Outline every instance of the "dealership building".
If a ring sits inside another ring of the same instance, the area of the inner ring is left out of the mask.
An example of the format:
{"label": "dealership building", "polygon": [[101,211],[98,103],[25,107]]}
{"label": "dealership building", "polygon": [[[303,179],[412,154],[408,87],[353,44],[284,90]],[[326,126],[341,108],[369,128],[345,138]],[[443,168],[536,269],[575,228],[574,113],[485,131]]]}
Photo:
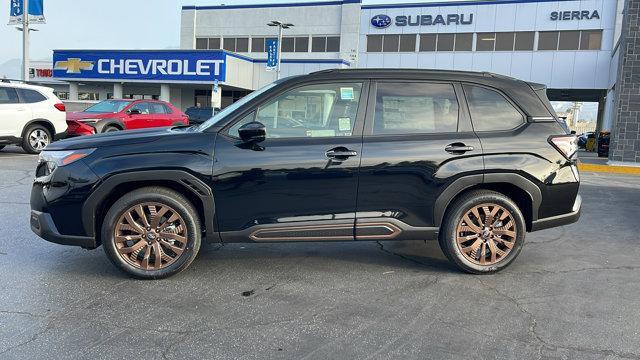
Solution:
{"label": "dealership building", "polygon": [[203,6],[184,6],[181,11],[180,50],[55,50],[49,79],[70,100],[81,98],[102,99],[113,97],[158,98],[169,101],[183,109],[194,105],[224,107],[252,91],[276,79],[276,72],[267,68],[267,41],[277,36],[277,28],[266,25],[274,19],[294,25],[283,30],[281,77],[334,68],[412,68],[487,71],[547,85],[549,99],[557,101],[599,102],[597,129],[612,130],[611,161],[640,162],[640,140],[638,127],[640,115],[640,65],[639,0],[503,0],[431,1],[420,3],[363,4],[358,0],[338,0],[277,4]]}

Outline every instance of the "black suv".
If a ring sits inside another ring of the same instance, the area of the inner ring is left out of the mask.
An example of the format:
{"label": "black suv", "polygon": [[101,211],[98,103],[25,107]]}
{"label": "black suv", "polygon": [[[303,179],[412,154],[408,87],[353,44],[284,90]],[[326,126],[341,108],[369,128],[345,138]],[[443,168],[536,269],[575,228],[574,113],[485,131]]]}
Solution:
{"label": "black suv", "polygon": [[113,264],[139,278],[162,278],[183,270],[195,259],[203,239],[214,242],[336,241],[438,239],[445,255],[461,269],[474,273],[496,272],[507,266],[518,256],[524,244],[525,233],[575,222],[580,215],[579,176],[576,166],[576,138],[562,126],[545,96],[545,86],[487,73],[420,70],[357,70],[328,70],[284,79],[257,90],[198,126],[111,133],[65,140],[50,145],[41,153],[31,197],[31,230],[48,241],[92,249],[102,245]]}

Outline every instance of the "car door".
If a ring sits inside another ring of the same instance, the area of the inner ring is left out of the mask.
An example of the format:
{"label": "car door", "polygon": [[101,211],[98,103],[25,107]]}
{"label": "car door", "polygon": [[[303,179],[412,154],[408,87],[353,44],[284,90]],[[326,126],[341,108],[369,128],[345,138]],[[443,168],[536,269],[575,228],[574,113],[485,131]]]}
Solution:
{"label": "car door", "polygon": [[17,137],[21,136],[22,131],[26,123],[32,119],[32,113],[28,105],[20,102],[16,89],[12,87],[4,86],[0,86],[0,137]]}
{"label": "car door", "polygon": [[127,129],[137,129],[150,127],[150,121],[154,115],[151,114],[150,103],[145,101],[140,102],[136,102],[132,105],[125,111],[127,115],[127,119],[125,123]]}
{"label": "car door", "polygon": [[158,102],[150,102],[150,112],[151,116],[148,120],[148,127],[161,127],[172,126],[175,121],[176,115],[171,113],[171,110],[163,104]]}
{"label": "car door", "polygon": [[[245,240],[262,241],[348,240],[353,240],[357,189],[357,176],[362,147],[362,130],[365,109],[361,104],[367,96],[366,81],[339,81],[297,86],[280,92],[262,103],[220,133],[215,145],[214,187],[216,214],[223,241]],[[248,144],[239,139],[238,130],[241,126],[254,121],[264,123],[266,130],[266,140],[256,144]]]}
{"label": "car door", "polygon": [[481,145],[471,126],[460,85],[447,82],[398,80],[374,82],[370,92],[363,144],[359,181],[356,228],[356,240],[409,239],[424,239],[433,238],[438,230],[434,218],[437,199],[447,186],[462,176],[479,176],[483,168]]}

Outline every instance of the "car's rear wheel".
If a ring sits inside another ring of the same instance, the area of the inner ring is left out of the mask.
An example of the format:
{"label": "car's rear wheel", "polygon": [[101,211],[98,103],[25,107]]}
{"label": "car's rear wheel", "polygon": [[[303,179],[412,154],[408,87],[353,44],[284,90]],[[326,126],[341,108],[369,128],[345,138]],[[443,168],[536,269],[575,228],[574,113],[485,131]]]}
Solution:
{"label": "car's rear wheel", "polygon": [[447,258],[461,269],[468,272],[478,274],[497,272],[511,264],[519,254],[524,244],[526,227],[523,215],[517,205],[508,197],[500,193],[484,190],[477,190],[465,194],[454,202],[448,210],[443,225],[439,240],[442,249]]}
{"label": "car's rear wheel", "polygon": [[107,256],[119,268],[136,278],[155,279],[171,276],[187,268],[195,258],[199,250],[201,242],[201,229],[197,213],[193,206],[184,196],[170,189],[159,187],[146,187],[128,193],[113,204],[107,213],[102,228],[102,241]]}
{"label": "car's rear wheel", "polygon": [[41,152],[46,146],[50,144],[52,140],[52,136],[49,130],[45,126],[38,124],[34,124],[29,126],[26,130],[24,134],[22,146],[25,152],[32,154],[37,154]]}
{"label": "car's rear wheel", "polygon": [[114,126],[107,126],[103,129],[103,133],[113,132],[120,131],[120,129],[118,127]]}

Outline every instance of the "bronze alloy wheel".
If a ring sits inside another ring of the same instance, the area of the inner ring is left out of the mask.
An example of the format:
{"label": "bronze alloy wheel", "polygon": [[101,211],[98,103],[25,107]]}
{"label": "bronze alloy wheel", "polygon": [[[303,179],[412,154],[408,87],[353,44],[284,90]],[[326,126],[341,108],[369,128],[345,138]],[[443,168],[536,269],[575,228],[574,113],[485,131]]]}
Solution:
{"label": "bronze alloy wheel", "polygon": [[517,235],[516,223],[512,214],[506,209],[500,205],[489,203],[485,203],[473,207],[465,214],[459,222],[456,231],[456,242],[459,249],[463,256],[469,261],[475,264],[482,265],[492,265],[497,263],[506,258],[514,247]]}
{"label": "bronze alloy wheel", "polygon": [[145,270],[157,270],[165,268],[175,262],[185,251],[188,239],[187,227],[183,218],[172,208],[164,204],[153,202],[148,202],[135,205],[126,210],[119,218],[114,231],[115,246],[119,255],[124,261],[133,266]]}

